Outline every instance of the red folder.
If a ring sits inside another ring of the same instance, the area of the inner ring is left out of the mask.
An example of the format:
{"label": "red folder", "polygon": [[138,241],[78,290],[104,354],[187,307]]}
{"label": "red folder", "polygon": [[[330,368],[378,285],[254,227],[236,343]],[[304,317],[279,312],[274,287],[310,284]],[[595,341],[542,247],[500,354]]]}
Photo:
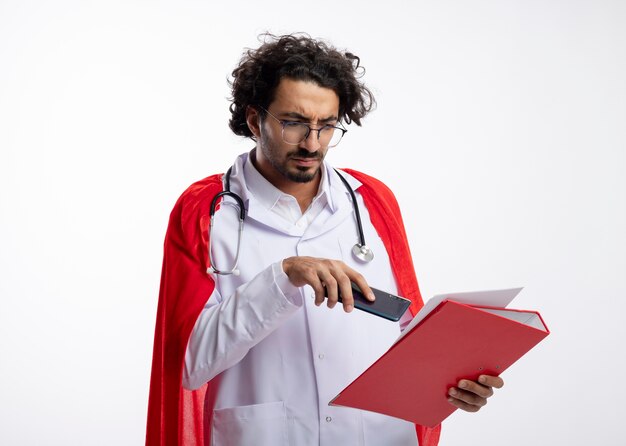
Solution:
{"label": "red folder", "polygon": [[457,385],[459,379],[465,378],[475,380],[482,374],[499,375],[550,333],[538,312],[476,306],[445,300],[392,346],[386,353],[335,397],[329,404],[357,408],[389,415],[429,427],[435,427],[456,410],[447,400],[449,388]]}

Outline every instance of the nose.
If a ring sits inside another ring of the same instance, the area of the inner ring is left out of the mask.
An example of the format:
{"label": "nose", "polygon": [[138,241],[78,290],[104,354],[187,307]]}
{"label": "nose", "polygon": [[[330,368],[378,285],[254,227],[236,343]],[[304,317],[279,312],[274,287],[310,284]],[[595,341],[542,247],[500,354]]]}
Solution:
{"label": "nose", "polygon": [[314,152],[318,151],[321,147],[318,136],[318,130],[314,129],[311,129],[307,137],[299,146],[303,148],[310,152]]}

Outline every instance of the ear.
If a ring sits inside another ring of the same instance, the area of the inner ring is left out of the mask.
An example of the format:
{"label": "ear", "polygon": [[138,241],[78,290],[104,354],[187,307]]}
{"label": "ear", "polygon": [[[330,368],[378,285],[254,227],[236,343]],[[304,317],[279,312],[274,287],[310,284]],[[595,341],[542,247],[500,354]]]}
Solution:
{"label": "ear", "polygon": [[246,122],[249,129],[256,139],[260,137],[260,133],[261,117],[257,109],[251,106],[247,106],[246,111]]}

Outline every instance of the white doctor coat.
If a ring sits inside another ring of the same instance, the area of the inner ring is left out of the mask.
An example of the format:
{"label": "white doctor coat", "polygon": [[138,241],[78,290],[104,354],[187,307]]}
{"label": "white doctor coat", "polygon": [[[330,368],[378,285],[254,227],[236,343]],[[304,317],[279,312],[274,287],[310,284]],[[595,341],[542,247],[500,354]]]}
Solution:
{"label": "white doctor coat", "polygon": [[[357,310],[346,314],[339,304],[333,309],[314,306],[313,291],[309,286],[297,288],[290,284],[281,267],[282,259],[295,255],[339,259],[363,274],[370,285],[393,293],[397,289],[385,247],[370,222],[368,211],[357,191],[365,238],[375,254],[373,262],[363,263],[354,258],[350,250],[358,239],[357,226],[349,193],[332,168],[326,164],[318,195],[304,216],[299,216],[293,203],[259,174],[250,162],[248,153],[237,158],[231,174],[231,190],[241,196],[248,210],[239,259],[240,275],[215,276],[216,286],[194,327],[186,353],[183,386],[192,389],[211,381],[205,400],[205,427],[213,445],[417,445],[415,426],[409,422],[365,411],[327,405],[331,399],[386,351],[400,333],[400,325]],[[235,209],[227,198],[213,218],[212,253],[216,268],[229,268],[233,265],[237,239],[238,222]],[[356,179],[344,173],[354,191],[360,184]]]}

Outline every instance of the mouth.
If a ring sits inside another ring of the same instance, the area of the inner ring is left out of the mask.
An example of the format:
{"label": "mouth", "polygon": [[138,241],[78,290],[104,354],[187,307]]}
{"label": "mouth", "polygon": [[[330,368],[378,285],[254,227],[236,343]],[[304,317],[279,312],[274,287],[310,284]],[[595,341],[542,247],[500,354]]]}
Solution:
{"label": "mouth", "polygon": [[321,161],[319,157],[292,157],[291,160],[298,166],[305,167],[309,167],[318,165]]}

